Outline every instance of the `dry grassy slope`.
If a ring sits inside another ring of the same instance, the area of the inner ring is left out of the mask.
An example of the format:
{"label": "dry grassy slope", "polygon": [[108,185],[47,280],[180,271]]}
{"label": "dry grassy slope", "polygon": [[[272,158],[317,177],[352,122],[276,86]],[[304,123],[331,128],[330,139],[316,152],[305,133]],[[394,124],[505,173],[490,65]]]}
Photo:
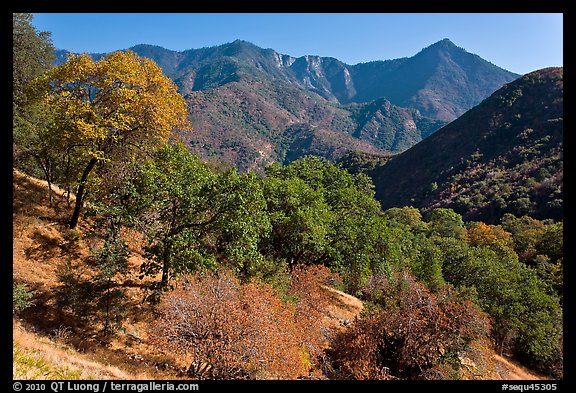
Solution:
{"label": "dry grassy slope", "polygon": [[[178,369],[186,365],[185,361],[167,357],[146,342],[146,325],[151,316],[142,300],[146,293],[136,273],[141,260],[139,254],[141,246],[136,233],[129,236],[134,274],[127,276],[124,281],[128,296],[128,317],[124,325],[127,331],[142,338],[142,342],[135,341],[123,333],[111,339],[103,339],[96,330],[88,332],[54,305],[54,290],[58,284],[57,269],[67,259],[84,268],[84,274],[91,274],[90,270],[82,261],[89,255],[87,244],[80,240],[73,249],[67,246],[68,231],[65,222],[72,210],[66,203],[64,191],[55,187],[55,206],[49,209],[46,183],[14,170],[13,177],[13,277],[15,281],[25,283],[36,292],[35,306],[23,312],[20,319],[13,322],[13,379],[181,379]],[[462,375],[466,379],[543,379],[509,360],[496,355],[488,343],[474,343],[469,351],[462,355]],[[326,329],[332,332],[343,329],[361,313],[363,306],[359,299],[332,288],[325,287],[333,299],[332,305],[326,309],[324,320]],[[85,220],[80,222],[78,229],[79,234],[85,233],[89,227]]]}
{"label": "dry grassy slope", "polygon": [[[52,338],[33,333],[24,328],[19,320],[13,320],[13,379],[35,380],[54,379],[127,379],[132,376],[114,366],[104,364],[101,360],[90,355],[82,354],[64,343],[56,336]],[[64,330],[60,334],[66,334]]]}
{"label": "dry grassy slope", "polygon": [[[122,332],[113,338],[102,338],[97,327],[89,331],[57,307],[54,300],[55,288],[59,285],[57,271],[68,260],[86,277],[93,273],[84,261],[89,255],[87,240],[80,239],[73,247],[69,246],[70,233],[65,223],[72,211],[66,201],[64,191],[55,186],[55,206],[49,209],[46,182],[13,171],[13,278],[15,282],[27,284],[29,289],[36,291],[34,299],[35,305],[21,313],[20,320],[13,327],[15,360],[22,355],[32,363],[45,362],[49,369],[58,370],[68,367],[72,370],[78,369],[72,364],[68,364],[68,359],[74,359],[73,363],[83,364],[87,358],[94,362],[118,368],[120,373],[106,377],[136,379],[178,379],[177,370],[170,367],[183,367],[177,361],[165,356],[146,343],[146,325],[151,316],[146,310],[147,304],[142,302],[146,292],[137,276],[140,264],[138,235],[131,233],[129,245],[134,252],[130,260],[133,268],[122,284],[126,290],[128,299],[128,317],[124,324],[126,331],[144,339],[141,343]],[[81,220],[76,230],[82,236],[89,228],[87,222]],[[66,357],[60,352],[59,345],[66,345]],[[24,377],[27,373],[17,370],[15,364],[14,373]],[[38,369],[30,373],[42,373]],[[71,377],[79,375],[73,371]],[[51,352],[60,353],[53,357]],[[98,370],[95,375],[100,375]]]}

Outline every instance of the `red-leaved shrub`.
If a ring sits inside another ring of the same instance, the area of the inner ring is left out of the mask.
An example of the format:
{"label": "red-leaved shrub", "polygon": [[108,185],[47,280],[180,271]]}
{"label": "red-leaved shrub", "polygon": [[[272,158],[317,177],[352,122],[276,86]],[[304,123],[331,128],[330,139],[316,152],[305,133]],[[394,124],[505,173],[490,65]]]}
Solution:
{"label": "red-leaved shrub", "polygon": [[[293,305],[281,301],[272,287],[268,285],[254,282],[242,284],[229,272],[211,273],[188,275],[178,283],[177,287],[162,300],[158,308],[160,316],[151,328],[151,335],[158,344],[175,353],[186,354],[192,358],[189,372],[192,377],[199,378],[206,377],[222,379],[255,378],[259,372],[259,377],[282,379],[294,379],[307,373],[307,366],[302,359],[302,335],[294,320],[295,311]],[[199,364],[209,364],[209,375],[195,375]]]}
{"label": "red-leaved shrub", "polygon": [[310,357],[310,361],[313,365],[316,360],[323,352],[322,342],[326,341],[322,331],[323,319],[326,314],[326,310],[331,302],[331,298],[324,286],[339,280],[339,276],[331,271],[326,267],[322,265],[304,266],[306,265],[297,265],[292,269],[291,276],[291,283],[289,293],[297,297],[296,310],[296,323],[301,333],[302,344],[307,350]]}
{"label": "red-leaved shrub", "polygon": [[407,273],[396,274],[391,281],[380,277],[377,286],[379,303],[376,311],[364,316],[336,338],[330,353],[337,371],[337,377],[354,379],[425,378],[436,374],[431,369],[439,370],[442,363],[448,358],[457,359],[457,353],[471,341],[487,332],[490,325],[486,315],[469,301],[460,299],[457,292],[449,285],[442,286],[436,294],[432,293],[423,285]]}

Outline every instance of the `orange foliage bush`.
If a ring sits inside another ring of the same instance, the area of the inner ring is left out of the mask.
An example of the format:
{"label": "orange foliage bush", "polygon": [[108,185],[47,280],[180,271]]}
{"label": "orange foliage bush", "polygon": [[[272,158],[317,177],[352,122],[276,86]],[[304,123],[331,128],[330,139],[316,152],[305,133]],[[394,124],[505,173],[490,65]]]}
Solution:
{"label": "orange foliage bush", "polygon": [[264,373],[265,377],[281,379],[294,379],[309,371],[302,360],[301,351],[302,335],[294,320],[295,309],[292,305],[282,302],[270,285],[253,282],[242,285],[229,271],[219,273],[198,273],[186,277],[179,282],[177,288],[165,297],[158,306],[160,316],[151,328],[151,335],[158,344],[176,353],[191,355],[193,360],[189,371],[192,377],[204,377],[193,374],[196,365],[210,363],[210,377],[220,379],[254,378],[257,373]]}
{"label": "orange foliage bush", "polygon": [[311,266],[297,265],[292,269],[291,276],[290,294],[295,295],[298,299],[296,306],[296,323],[302,335],[302,344],[308,351],[312,362],[324,352],[321,344],[324,338],[322,330],[323,320],[325,312],[331,301],[328,292],[322,287],[340,279],[339,276],[333,273],[326,267],[322,265],[315,265]]}
{"label": "orange foliage bush", "polygon": [[480,222],[475,222],[470,224],[466,232],[466,238],[471,245],[476,246],[483,246],[494,247],[498,245],[504,246],[509,248],[513,248],[514,244],[511,233],[506,231],[499,225],[491,225]]}
{"label": "orange foliage bush", "polygon": [[381,277],[378,280],[380,292],[380,309],[361,318],[349,329],[338,336],[331,350],[330,354],[339,373],[338,377],[356,379],[425,378],[432,375],[432,369],[438,370],[445,359],[452,358],[471,341],[487,332],[489,325],[486,315],[469,301],[460,299],[457,292],[451,286],[445,285],[435,294],[407,273],[396,275],[392,281]]}

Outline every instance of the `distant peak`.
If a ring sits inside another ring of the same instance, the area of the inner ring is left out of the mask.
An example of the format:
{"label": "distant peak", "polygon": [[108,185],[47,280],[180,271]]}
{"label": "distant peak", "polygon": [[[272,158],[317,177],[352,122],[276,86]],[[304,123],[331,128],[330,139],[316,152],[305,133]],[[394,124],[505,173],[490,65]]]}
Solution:
{"label": "distant peak", "polygon": [[248,41],[240,39],[237,39],[232,42],[224,44],[221,46],[224,48],[237,51],[240,50],[256,49],[260,49],[259,47],[252,43]]}
{"label": "distant peak", "polygon": [[248,41],[240,39],[235,39],[231,44],[231,45],[244,46],[257,46],[252,43]]}
{"label": "distant peak", "polygon": [[168,49],[158,45],[148,44],[137,44],[127,49],[133,50],[150,49],[155,49],[164,50],[166,51],[170,49]]}
{"label": "distant peak", "polygon": [[457,51],[461,51],[466,52],[464,48],[459,47],[453,43],[450,39],[446,38],[443,39],[421,50],[420,53],[434,52],[439,51],[446,51],[450,52]]}
{"label": "distant peak", "polygon": [[428,47],[430,48],[434,47],[439,48],[457,48],[457,47],[450,39],[446,38],[443,39],[435,43]]}
{"label": "distant peak", "polygon": [[129,48],[136,48],[147,47],[162,48],[162,47],[158,45],[149,44],[139,43],[141,44],[137,44]]}

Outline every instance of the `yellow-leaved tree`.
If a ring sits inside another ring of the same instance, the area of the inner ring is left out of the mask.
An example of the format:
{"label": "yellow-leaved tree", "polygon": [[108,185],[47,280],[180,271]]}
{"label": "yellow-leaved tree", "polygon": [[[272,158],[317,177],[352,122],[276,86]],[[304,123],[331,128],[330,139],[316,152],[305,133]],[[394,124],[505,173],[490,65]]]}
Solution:
{"label": "yellow-leaved tree", "polygon": [[63,64],[48,71],[35,81],[32,88],[37,97],[54,113],[49,132],[55,133],[68,153],[73,152],[77,159],[76,197],[75,206],[70,222],[70,228],[75,228],[83,207],[90,175],[97,164],[133,161],[167,140],[174,130],[187,131],[191,129],[188,122],[186,104],[173,82],[163,74],[161,68],[150,59],[141,58],[131,51],[117,51],[95,61],[87,54],[73,55]]}

